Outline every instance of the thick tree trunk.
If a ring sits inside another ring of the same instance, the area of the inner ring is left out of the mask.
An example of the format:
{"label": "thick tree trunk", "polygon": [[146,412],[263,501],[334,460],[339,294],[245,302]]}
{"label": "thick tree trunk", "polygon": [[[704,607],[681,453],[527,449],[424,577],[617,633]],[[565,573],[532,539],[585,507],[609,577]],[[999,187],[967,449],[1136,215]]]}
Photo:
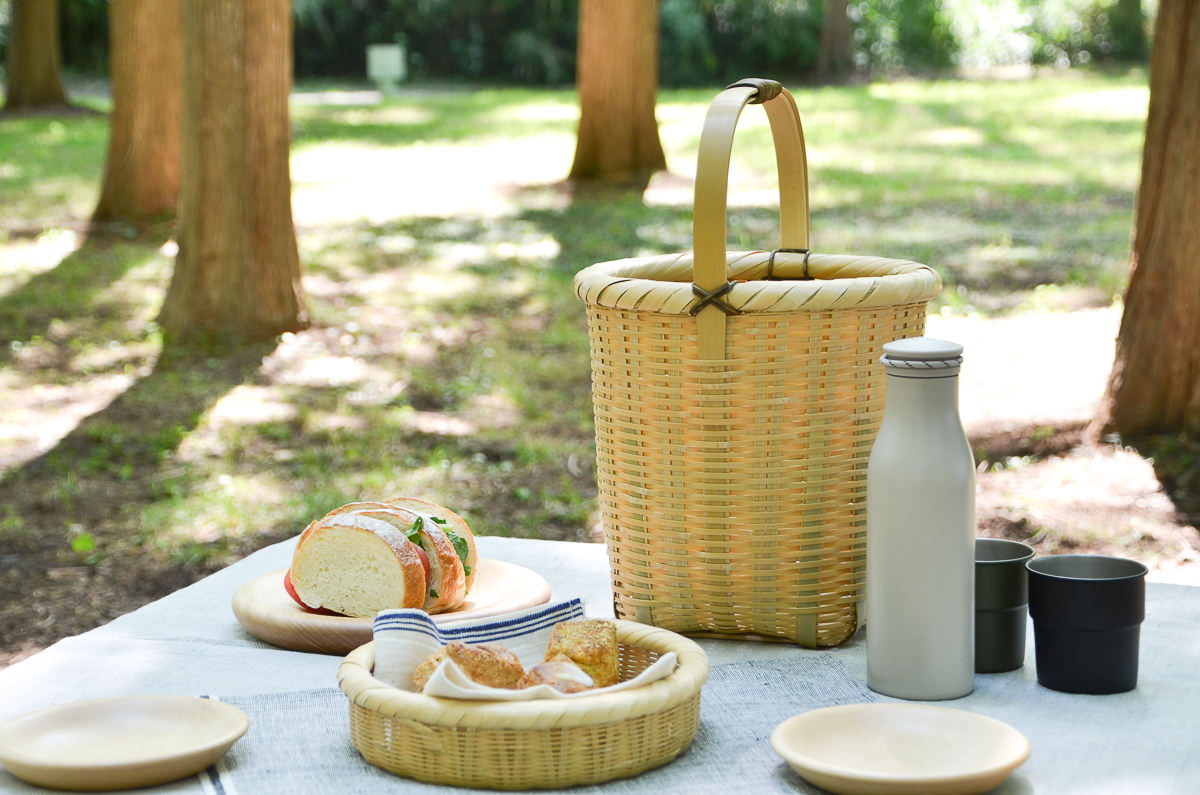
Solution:
{"label": "thick tree trunk", "polygon": [[658,80],[658,35],[657,0],[580,0],[577,81],[581,113],[574,161],[570,174],[572,180],[602,180],[638,177],[667,167],[654,113]]}
{"label": "thick tree trunk", "polygon": [[93,215],[94,222],[122,219],[138,222],[175,214],[180,189],[182,105],[181,0],[119,0],[110,4],[110,50],[113,105],[105,176],[98,204]]}
{"label": "thick tree trunk", "polygon": [[1132,269],[1117,345],[1116,357],[1098,422],[1102,429],[1133,437],[1159,431],[1200,431],[1200,5],[1192,0],[1163,0],[1159,7],[1151,56],[1150,101],[1134,232]]}
{"label": "thick tree trunk", "polygon": [[183,0],[184,69],[183,168],[180,198],[179,255],[159,320],[170,341],[237,342],[264,339],[306,326],[296,239],[291,208],[288,99],[291,80],[291,12],[289,0]]}
{"label": "thick tree trunk", "polygon": [[6,110],[20,110],[65,105],[66,97],[61,78],[61,54],[58,7],[57,0],[12,0],[6,70]]}
{"label": "thick tree trunk", "polygon": [[846,75],[851,70],[851,31],[848,13],[848,0],[825,0],[817,63],[817,74],[824,78],[833,78]]}

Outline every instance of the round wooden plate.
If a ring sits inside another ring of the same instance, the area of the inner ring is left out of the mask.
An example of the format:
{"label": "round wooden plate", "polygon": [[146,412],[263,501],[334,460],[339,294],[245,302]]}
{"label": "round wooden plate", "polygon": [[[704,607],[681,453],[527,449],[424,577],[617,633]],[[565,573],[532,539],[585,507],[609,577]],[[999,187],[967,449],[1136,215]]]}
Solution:
{"label": "round wooden plate", "polygon": [[[244,628],[259,639],[290,650],[343,655],[372,640],[372,619],[324,615],[308,612],[295,603],[283,589],[284,570],[280,569],[261,576],[245,584],[235,593],[232,604],[234,614]],[[465,603],[457,610],[432,616],[437,623],[444,623],[491,616],[523,609],[548,602],[552,593],[549,584],[541,575],[524,567],[504,561],[479,559],[476,579]]]}
{"label": "round wooden plate", "polygon": [[212,700],[182,696],[161,695],[98,699],[61,704],[19,717],[0,726],[0,761],[12,775],[38,786],[62,789],[98,791],[147,787],[172,781],[201,771],[221,758],[248,729],[248,717],[234,706]]}
{"label": "round wooden plate", "polygon": [[988,792],[1003,783],[1030,755],[1031,744],[1018,730],[996,719],[955,708],[905,703],[862,703],[816,709],[790,718],[777,726],[770,737],[773,748],[800,776],[819,787],[841,795],[905,795],[916,792],[931,795],[965,795]]}

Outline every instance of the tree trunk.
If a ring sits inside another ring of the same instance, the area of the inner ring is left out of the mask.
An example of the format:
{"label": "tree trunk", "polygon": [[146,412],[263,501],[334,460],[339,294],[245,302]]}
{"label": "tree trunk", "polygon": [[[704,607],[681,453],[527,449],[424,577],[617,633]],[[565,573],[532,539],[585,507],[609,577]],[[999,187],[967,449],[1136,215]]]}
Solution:
{"label": "tree trunk", "polygon": [[1200,5],[1191,0],[1161,0],[1151,54],[1150,99],[1133,241],[1132,269],[1117,345],[1116,356],[1098,421],[1100,429],[1134,437],[1156,432],[1200,431]]}
{"label": "tree trunk", "polygon": [[181,11],[180,0],[121,0],[110,4],[110,66],[113,102],[105,176],[93,221],[125,219],[136,223],[175,214],[180,190],[182,103]]}
{"label": "tree trunk", "polygon": [[66,105],[66,97],[61,78],[61,54],[58,7],[57,0],[12,0],[6,74],[6,98],[5,109],[10,111]]}
{"label": "tree trunk", "polygon": [[817,64],[817,73],[821,78],[834,78],[844,76],[851,70],[851,32],[847,0],[825,0],[824,13],[820,37]]}
{"label": "tree trunk", "polygon": [[305,327],[306,316],[300,283],[300,267],[291,206],[288,103],[292,58],[290,0],[183,0],[184,60],[183,163],[179,218],[179,254],[159,320],[169,340],[181,342],[237,342],[268,339],[277,334]]}
{"label": "tree trunk", "polygon": [[601,180],[636,178],[667,167],[655,116],[655,104],[658,80],[658,33],[657,0],[580,0],[577,81],[581,113],[574,161],[570,174],[572,180]]}

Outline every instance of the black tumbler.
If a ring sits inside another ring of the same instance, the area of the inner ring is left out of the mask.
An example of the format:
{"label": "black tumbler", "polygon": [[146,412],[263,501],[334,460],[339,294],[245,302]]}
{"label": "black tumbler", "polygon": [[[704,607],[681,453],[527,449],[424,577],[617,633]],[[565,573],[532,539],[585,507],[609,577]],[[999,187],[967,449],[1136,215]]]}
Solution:
{"label": "black tumbler", "polygon": [[1071,693],[1108,694],[1133,690],[1137,682],[1140,626],[1144,618],[1146,566],[1133,560],[1095,555],[1058,555],[1034,559],[1027,564],[1029,575],[1029,610],[1034,622],[1035,651],[1038,682],[1047,688]]}
{"label": "black tumbler", "polygon": [[1028,595],[1026,563],[1035,555],[1034,549],[1022,543],[1010,540],[977,538],[975,542],[975,672],[980,673],[994,673],[1014,670],[1023,666],[1025,656]]}

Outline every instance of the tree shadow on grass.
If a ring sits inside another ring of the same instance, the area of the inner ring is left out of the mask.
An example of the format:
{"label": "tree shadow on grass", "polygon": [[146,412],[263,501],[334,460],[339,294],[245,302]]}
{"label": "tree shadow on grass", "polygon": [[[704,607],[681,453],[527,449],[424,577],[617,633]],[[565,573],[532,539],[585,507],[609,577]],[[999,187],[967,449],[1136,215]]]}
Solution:
{"label": "tree shadow on grass", "polygon": [[139,515],[151,505],[190,487],[185,473],[175,469],[173,454],[211,406],[258,370],[274,342],[201,359],[169,353],[160,358],[151,373],[139,379],[104,408],[83,420],[50,450],[7,473],[0,481],[0,634],[35,646],[92,628],[219,569],[224,561],[208,560],[185,566],[153,552],[154,527],[142,527]]}
{"label": "tree shadow on grass", "polygon": [[[171,456],[190,432],[196,428],[205,412],[226,394],[252,376],[276,344],[268,342],[198,359],[190,352],[165,352],[150,374],[138,380],[104,408],[83,420],[50,450],[10,471],[0,482],[0,490],[10,516],[15,516],[45,544],[66,545],[68,528],[103,534],[107,522],[133,512],[166,495]],[[41,525],[48,519],[58,526]]]}
{"label": "tree shadow on grass", "polygon": [[166,227],[156,227],[137,239],[128,239],[118,234],[94,232],[85,237],[82,243],[53,268],[37,274],[11,292],[0,297],[0,364],[11,362],[16,351],[26,342],[46,337],[54,321],[68,321],[79,328],[71,335],[76,338],[105,336],[99,330],[108,322],[117,319],[111,306],[97,300],[98,296],[131,270],[149,261],[169,238],[170,230]]}

